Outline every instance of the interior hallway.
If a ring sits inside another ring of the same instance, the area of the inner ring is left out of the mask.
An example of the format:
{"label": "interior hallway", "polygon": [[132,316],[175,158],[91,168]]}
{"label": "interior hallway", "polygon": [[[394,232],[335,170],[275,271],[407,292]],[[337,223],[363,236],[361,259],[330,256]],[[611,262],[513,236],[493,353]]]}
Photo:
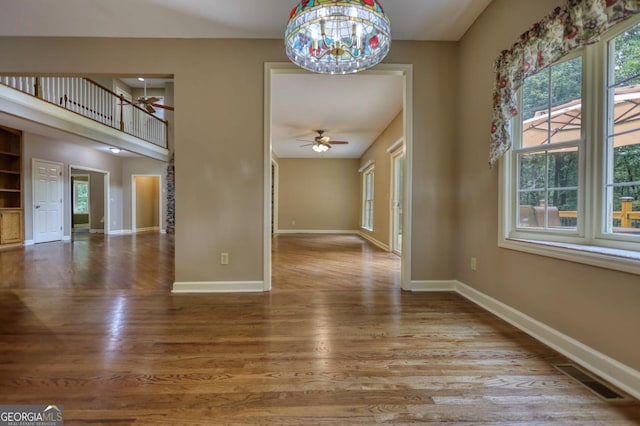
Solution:
{"label": "interior hallway", "polygon": [[64,406],[66,424],[371,424],[462,423],[507,425],[574,424],[639,424],[640,406],[637,402],[607,403],[554,369],[552,363],[567,362],[562,356],[454,293],[405,293],[399,289],[399,259],[354,236],[317,236],[291,235],[274,237],[272,293],[170,295],[173,278],[173,239],[170,235],[142,234],[135,236],[83,236],[72,242],[52,243],[0,251],[0,400],[4,404],[56,404]]}

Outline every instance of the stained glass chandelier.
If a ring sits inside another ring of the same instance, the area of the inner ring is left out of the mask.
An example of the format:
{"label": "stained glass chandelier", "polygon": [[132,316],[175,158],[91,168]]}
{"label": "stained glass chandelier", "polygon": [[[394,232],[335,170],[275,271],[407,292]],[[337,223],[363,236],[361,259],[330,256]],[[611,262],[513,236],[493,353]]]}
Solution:
{"label": "stained glass chandelier", "polygon": [[312,72],[332,74],[354,73],[372,67],[382,61],[389,51],[391,42],[390,23],[379,1],[375,0],[303,0],[292,9],[285,34],[285,47],[287,55],[293,63]]}

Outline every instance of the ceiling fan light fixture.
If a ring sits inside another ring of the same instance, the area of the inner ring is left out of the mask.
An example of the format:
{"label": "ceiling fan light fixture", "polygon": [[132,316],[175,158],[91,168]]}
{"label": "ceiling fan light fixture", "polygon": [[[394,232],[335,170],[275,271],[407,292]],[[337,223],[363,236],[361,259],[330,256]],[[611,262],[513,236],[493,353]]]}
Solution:
{"label": "ceiling fan light fixture", "polygon": [[372,67],[382,61],[389,51],[391,42],[390,22],[378,0],[304,0],[292,9],[285,33],[285,51],[291,61],[302,68],[316,73],[335,74],[355,73]]}
{"label": "ceiling fan light fixture", "polygon": [[313,145],[312,148],[315,152],[322,153],[326,152],[329,148],[329,146],[325,144],[321,143],[317,143]]}

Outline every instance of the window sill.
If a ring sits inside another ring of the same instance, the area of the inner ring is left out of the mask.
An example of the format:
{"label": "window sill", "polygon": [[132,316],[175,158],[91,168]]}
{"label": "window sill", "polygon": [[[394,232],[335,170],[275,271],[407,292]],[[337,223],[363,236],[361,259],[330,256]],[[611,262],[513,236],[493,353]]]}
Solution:
{"label": "window sill", "polygon": [[585,264],[593,266],[615,270],[633,274],[640,275],[640,252],[621,249],[565,243],[520,239],[504,239],[499,242],[499,247],[514,250]]}

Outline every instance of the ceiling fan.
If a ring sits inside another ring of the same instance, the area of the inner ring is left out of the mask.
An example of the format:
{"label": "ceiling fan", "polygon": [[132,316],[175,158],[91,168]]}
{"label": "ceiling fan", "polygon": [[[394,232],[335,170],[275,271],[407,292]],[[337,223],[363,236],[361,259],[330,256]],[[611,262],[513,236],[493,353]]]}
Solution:
{"label": "ceiling fan", "polygon": [[147,98],[147,84],[145,79],[144,81],[144,95],[137,98],[137,103],[150,114],[154,114],[157,110],[154,108],[160,108],[172,111],[174,111],[174,107],[157,103],[162,99],[157,97],[152,96]]}
{"label": "ceiling fan", "polygon": [[348,144],[348,141],[331,141],[331,137],[323,135],[327,130],[314,130],[318,134],[313,141],[298,139],[299,141],[310,142],[310,143],[302,145],[300,147],[311,146],[313,150],[320,153],[325,152],[332,147],[332,145],[344,144]]}

